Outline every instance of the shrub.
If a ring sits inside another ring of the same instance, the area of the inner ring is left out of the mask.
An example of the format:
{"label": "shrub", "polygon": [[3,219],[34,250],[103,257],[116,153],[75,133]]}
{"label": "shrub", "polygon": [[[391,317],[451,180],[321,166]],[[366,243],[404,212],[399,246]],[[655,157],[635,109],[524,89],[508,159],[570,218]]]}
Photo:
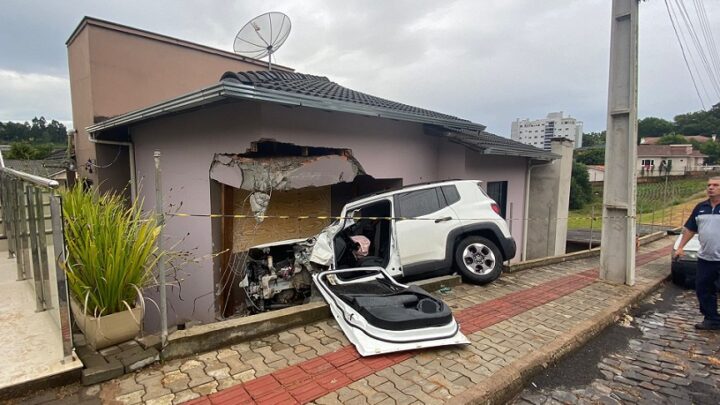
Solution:
{"label": "shrub", "polygon": [[72,297],[84,308],[85,313],[97,317],[110,314],[134,307],[139,296],[142,300],[142,289],[150,284],[153,278],[152,271],[161,256],[156,244],[160,231],[157,221],[151,217],[145,218],[141,213],[138,200],[128,208],[118,194],[101,194],[83,189],[80,185],[62,193],[65,224],[64,230],[67,249],[67,257],[63,266],[66,273]]}
{"label": "shrub", "polygon": [[584,205],[592,200],[592,188],[590,184],[586,165],[573,160],[569,204],[569,208],[572,210],[581,209]]}

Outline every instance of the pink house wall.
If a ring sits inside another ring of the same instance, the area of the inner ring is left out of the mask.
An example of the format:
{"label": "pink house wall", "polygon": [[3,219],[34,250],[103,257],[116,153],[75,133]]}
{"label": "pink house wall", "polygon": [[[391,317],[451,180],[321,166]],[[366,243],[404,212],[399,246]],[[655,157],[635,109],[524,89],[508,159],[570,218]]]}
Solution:
{"label": "pink house wall", "polygon": [[518,246],[515,260],[519,259],[522,251],[524,238],[525,195],[527,164],[527,158],[483,155],[468,150],[466,154],[465,171],[466,178],[476,178],[484,181],[486,186],[487,182],[502,181],[508,181],[506,218],[511,232]]}
{"label": "pink house wall", "polygon": [[[211,186],[209,170],[215,153],[245,153],[252,142],[264,138],[301,145],[350,149],[367,173],[376,178],[402,178],[404,185],[450,178],[469,178],[510,180],[510,200],[519,208],[522,196],[520,184],[524,184],[525,159],[487,158],[465,153],[463,148],[440,137],[424,134],[422,125],[418,124],[303,108],[291,108],[265,103],[240,102],[204,108],[196,111],[154,120],[131,128],[131,136],[134,144],[140,193],[147,207],[155,207],[153,151],[158,150],[162,153],[163,190],[166,213],[180,206],[180,212],[203,214],[211,213]],[[169,324],[191,319],[209,322],[214,319],[214,289],[213,264],[209,254],[220,250],[220,246],[213,246],[211,220],[207,218],[169,217],[166,233],[170,244],[183,238],[182,248],[190,250],[201,261],[184,267],[183,302],[175,292],[171,298],[176,314],[169,313]],[[156,324],[153,314],[149,314],[147,324]],[[466,157],[473,162],[464,163]]]}

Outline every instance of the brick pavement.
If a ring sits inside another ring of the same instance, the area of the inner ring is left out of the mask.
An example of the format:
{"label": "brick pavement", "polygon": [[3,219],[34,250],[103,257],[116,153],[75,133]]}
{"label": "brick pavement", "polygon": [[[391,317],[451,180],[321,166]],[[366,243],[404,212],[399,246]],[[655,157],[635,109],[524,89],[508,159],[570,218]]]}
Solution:
{"label": "brick pavement", "polygon": [[[137,403],[162,404],[179,403],[192,400],[202,404],[259,403],[316,403],[383,404],[442,403],[478,384],[489,381],[496,374],[531,353],[547,345],[580,323],[603,311],[609,302],[631,295],[668,274],[670,237],[642,247],[638,255],[637,286],[631,287],[607,284],[597,279],[598,258],[583,259],[504,275],[497,281],[485,286],[462,285],[441,296],[451,307],[472,345],[441,348],[360,359],[333,320],[326,320],[302,327],[298,327],[251,342],[244,343],[151,367],[93,387],[65,387],[66,397],[78,401],[132,404]],[[36,403],[57,402],[60,394],[44,393],[23,399],[23,403],[37,399]]]}
{"label": "brick pavement", "polygon": [[654,311],[635,318],[633,323],[642,333],[641,337],[630,340],[627,348],[604,356],[597,365],[588,365],[598,368],[602,376],[585,385],[542,390],[525,389],[512,404],[519,405],[554,403],[588,404],[597,403],[607,404],[634,403],[673,404],[677,403],[716,404],[720,395],[720,334],[706,331],[697,331],[693,328],[698,312],[694,291],[685,291],[675,299],[670,310],[661,312]]}

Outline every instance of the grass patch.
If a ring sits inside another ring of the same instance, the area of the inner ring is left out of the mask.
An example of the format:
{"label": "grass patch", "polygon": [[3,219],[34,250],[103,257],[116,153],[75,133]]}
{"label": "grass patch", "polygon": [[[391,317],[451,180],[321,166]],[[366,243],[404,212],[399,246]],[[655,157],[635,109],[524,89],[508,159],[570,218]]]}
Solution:
{"label": "grass patch", "polygon": [[[692,207],[687,208],[686,203],[690,201],[694,202],[703,198],[707,179],[687,179],[673,180],[669,178],[667,182],[637,184],[637,214],[641,223],[648,224],[652,223],[679,226],[683,220],[683,215],[688,215]],[[568,221],[568,229],[602,229],[602,214],[603,192],[602,186],[594,186],[592,200],[581,209],[570,211]],[[592,219],[594,208],[594,219]]]}

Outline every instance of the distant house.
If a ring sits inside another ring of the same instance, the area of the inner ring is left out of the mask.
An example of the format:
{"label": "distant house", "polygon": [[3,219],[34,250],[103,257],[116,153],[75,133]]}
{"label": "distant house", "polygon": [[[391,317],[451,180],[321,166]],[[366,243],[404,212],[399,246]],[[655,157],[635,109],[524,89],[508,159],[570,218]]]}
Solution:
{"label": "distant house", "polygon": [[637,158],[637,167],[638,175],[642,177],[669,175],[674,176],[683,175],[688,172],[702,170],[707,156],[697,151],[693,150],[692,145],[652,145],[642,144],[638,145]]}
{"label": "distant house", "polygon": [[590,183],[591,182],[600,182],[604,181],[605,166],[601,165],[588,165],[587,168]]}
{"label": "distant house", "polygon": [[[688,142],[695,141],[701,144],[711,141],[716,141],[716,135],[709,136],[699,135],[693,136],[683,136]],[[640,143],[642,145],[657,145],[661,137],[642,137]]]}
{"label": "distant house", "polygon": [[3,159],[6,167],[41,177],[64,181],[65,177],[65,172],[68,162],[65,150],[56,150],[44,159],[36,160]]}

